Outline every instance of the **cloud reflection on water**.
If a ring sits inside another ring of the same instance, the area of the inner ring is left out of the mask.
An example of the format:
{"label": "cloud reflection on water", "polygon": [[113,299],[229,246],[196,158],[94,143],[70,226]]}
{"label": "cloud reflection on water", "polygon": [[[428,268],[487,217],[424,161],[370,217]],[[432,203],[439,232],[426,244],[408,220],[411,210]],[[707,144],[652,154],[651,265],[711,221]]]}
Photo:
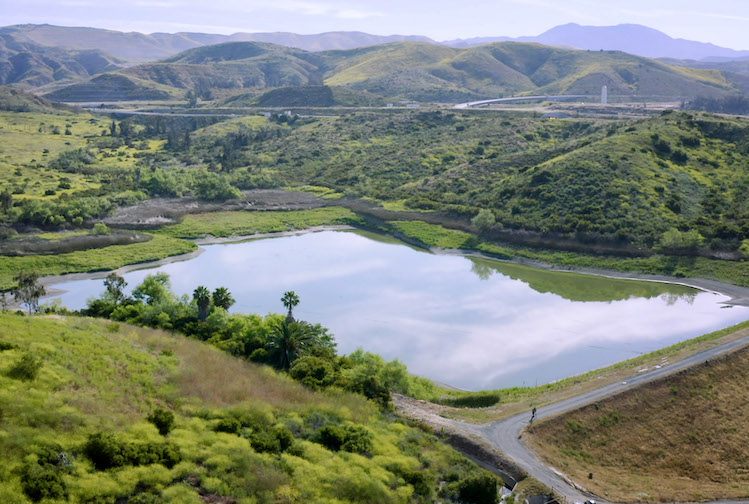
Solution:
{"label": "cloud reflection on water", "polygon": [[[405,246],[377,242],[353,233],[328,232],[234,244],[209,246],[197,259],[158,268],[170,274],[176,293],[191,293],[198,284],[212,289],[225,285],[237,300],[236,311],[264,313],[283,311],[279,299],[285,290],[296,290],[302,301],[294,313],[307,320],[323,323],[336,335],[340,352],[349,353],[358,347],[404,361],[414,373],[466,388],[476,389],[544,382],[596,368],[743,320],[749,316],[747,309],[721,310],[717,303],[725,298],[677,286],[637,282],[624,282],[579,275],[547,272],[458,256],[425,254]],[[86,298],[102,290],[101,281],[73,282],[62,287],[72,290],[63,300],[70,306],[80,307]],[[132,288],[155,270],[133,272],[125,276]]]}

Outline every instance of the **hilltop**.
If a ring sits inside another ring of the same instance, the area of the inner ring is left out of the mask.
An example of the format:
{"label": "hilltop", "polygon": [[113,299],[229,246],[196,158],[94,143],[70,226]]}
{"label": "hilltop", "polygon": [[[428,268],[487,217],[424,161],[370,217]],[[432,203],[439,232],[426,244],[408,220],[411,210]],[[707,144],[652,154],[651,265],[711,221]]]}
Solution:
{"label": "hilltop", "polygon": [[8,86],[0,86],[0,111],[15,112],[55,113],[67,107],[30,93],[25,92]]}
{"label": "hilltop", "polygon": [[[381,414],[376,406],[362,396],[338,391],[315,392],[265,367],[235,358],[203,343],[167,333],[87,318],[30,317],[0,313],[0,354],[0,449],[4,458],[0,470],[0,501],[19,503],[44,501],[149,503],[328,502],[392,503],[429,502],[438,492],[442,501],[454,502],[459,481],[486,473],[427,433]],[[336,445],[328,437],[341,432],[348,444]]]}
{"label": "hilltop", "polygon": [[[742,76],[717,70],[679,67],[619,52],[591,52],[561,49],[535,44],[505,42],[463,49],[425,43],[404,42],[343,51],[312,52],[259,42],[234,42],[192,49],[156,63],[139,65],[108,74],[136,85],[160,90],[178,98],[193,89],[205,100],[221,95],[260,91],[278,87],[317,85],[342,86],[383,96],[427,101],[452,102],[519,94],[571,94],[598,95],[602,86],[607,85],[612,96],[689,98],[696,96],[717,97],[745,90],[749,84]],[[49,98],[66,101],[97,101],[106,91],[100,88],[105,84],[95,79],[83,84],[77,84],[49,93]]]}

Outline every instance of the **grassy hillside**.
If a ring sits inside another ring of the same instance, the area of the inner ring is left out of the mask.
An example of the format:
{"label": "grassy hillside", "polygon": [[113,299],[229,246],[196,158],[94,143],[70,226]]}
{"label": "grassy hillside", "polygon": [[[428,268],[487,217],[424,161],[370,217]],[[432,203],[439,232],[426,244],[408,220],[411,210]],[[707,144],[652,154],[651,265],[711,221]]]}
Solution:
{"label": "grassy hillside", "polygon": [[[348,194],[405,202],[407,207],[450,211],[472,216],[481,208],[490,208],[505,232],[521,229],[542,233],[559,233],[578,238],[603,239],[649,247],[658,246],[669,228],[698,231],[713,249],[735,251],[749,235],[747,224],[746,173],[748,123],[744,120],[720,118],[703,114],[673,113],[638,121],[602,121],[586,120],[545,121],[531,115],[415,112],[395,115],[356,114],[317,121],[290,129],[289,134],[241,148],[246,163],[271,170],[293,183],[326,186]],[[206,156],[205,144],[196,151]]]}
{"label": "grassy hillside", "polygon": [[[279,87],[313,85],[343,86],[384,96],[396,96],[409,99],[452,102],[522,93],[575,94],[599,95],[601,86],[608,85],[610,94],[642,97],[663,96],[674,98],[701,96],[722,96],[748,87],[749,83],[717,70],[669,66],[665,63],[614,51],[600,52],[566,50],[534,44],[506,42],[462,49],[420,42],[401,42],[349,50],[314,53],[277,45],[255,42],[231,42],[217,45],[194,48],[157,63],[145,64],[121,70],[117,75],[140,79],[142,85],[169,86],[175,96],[178,90],[196,89],[214,92],[245,89],[259,90]],[[86,86],[63,91],[54,97],[100,92],[103,81],[93,81]]]}
{"label": "grassy hillside", "polygon": [[380,107],[385,105],[385,100],[381,97],[367,92],[354,90],[340,86],[303,86],[301,87],[285,87],[272,90],[258,96],[254,93],[241,95],[228,99],[223,103],[227,106],[289,107]]}
{"label": "grassy hillside", "polygon": [[[745,385],[748,378],[749,348],[654,383],[646,385],[552,420],[535,425],[529,438],[547,460],[592,491],[618,502],[700,501],[705,500],[745,498],[749,495],[749,461],[746,450],[749,437],[749,429],[744,419],[749,413],[749,394]],[[587,478],[590,472],[594,474],[593,479]]]}
{"label": "grassy hillside", "polygon": [[116,73],[111,73],[98,76],[86,82],[71,85],[47,94],[46,97],[53,100],[71,102],[76,102],[97,101],[95,102],[146,100],[162,100],[179,97],[174,89],[165,89],[160,83],[153,81],[143,81],[137,78]]}
{"label": "grassy hillside", "polygon": [[[43,228],[88,227],[120,205],[132,204],[146,198],[191,196],[218,202],[242,196],[239,189],[318,186],[318,192],[383,201],[387,208],[415,211],[411,217],[481,235],[482,240],[632,257],[627,259],[584,257],[585,266],[679,274],[701,273],[747,285],[742,258],[749,256],[748,204],[749,124],[746,120],[699,113],[671,112],[639,120],[575,119],[547,121],[532,113],[408,111],[387,110],[350,113],[335,117],[303,118],[283,115],[235,117],[221,122],[217,118],[141,117],[112,122],[82,114],[0,114],[0,137],[6,138],[0,169],[5,175],[0,191],[7,191],[3,220],[20,232],[29,225]],[[470,222],[482,210],[489,211],[495,222],[479,229]],[[553,255],[556,263],[582,260]]]}
{"label": "grassy hillside", "polygon": [[[259,503],[264,502],[386,503],[429,502],[439,492],[442,502],[452,502],[458,495],[459,482],[483,472],[438,441],[435,437],[381,415],[374,404],[357,395],[334,391],[314,392],[266,368],[235,359],[202,343],[169,334],[91,319],[0,315],[3,336],[0,345],[0,449],[4,460],[0,468],[0,500],[9,503],[47,502],[152,503],[181,502]],[[351,441],[335,451],[325,436],[339,428]],[[162,424],[152,416],[158,410]],[[167,426],[161,434],[156,425]]]}
{"label": "grassy hillside", "polygon": [[66,109],[61,105],[57,104],[46,99],[20,90],[9,86],[0,86],[0,111],[11,112],[30,112],[57,113]]}

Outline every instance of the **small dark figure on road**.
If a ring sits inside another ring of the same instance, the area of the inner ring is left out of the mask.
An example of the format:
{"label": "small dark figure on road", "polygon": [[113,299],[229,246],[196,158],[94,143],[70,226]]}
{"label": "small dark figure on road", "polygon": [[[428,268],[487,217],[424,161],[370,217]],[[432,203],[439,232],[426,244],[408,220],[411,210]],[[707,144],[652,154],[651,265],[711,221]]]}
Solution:
{"label": "small dark figure on road", "polygon": [[532,414],[531,418],[529,422],[529,425],[532,424],[536,416],[537,409],[534,407],[532,410]]}

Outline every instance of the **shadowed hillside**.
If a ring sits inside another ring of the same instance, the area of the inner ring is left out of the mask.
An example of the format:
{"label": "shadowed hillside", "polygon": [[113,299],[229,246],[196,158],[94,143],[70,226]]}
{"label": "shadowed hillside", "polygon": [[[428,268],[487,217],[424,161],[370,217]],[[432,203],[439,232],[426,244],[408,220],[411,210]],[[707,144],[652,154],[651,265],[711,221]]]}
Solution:
{"label": "shadowed hillside", "polygon": [[44,47],[30,42],[19,42],[9,35],[0,33],[0,85],[9,84],[19,84],[29,87],[39,87],[49,83],[78,81],[103,72],[115,70],[121,67],[120,61],[107,55],[99,50],[67,50],[51,47]]}

